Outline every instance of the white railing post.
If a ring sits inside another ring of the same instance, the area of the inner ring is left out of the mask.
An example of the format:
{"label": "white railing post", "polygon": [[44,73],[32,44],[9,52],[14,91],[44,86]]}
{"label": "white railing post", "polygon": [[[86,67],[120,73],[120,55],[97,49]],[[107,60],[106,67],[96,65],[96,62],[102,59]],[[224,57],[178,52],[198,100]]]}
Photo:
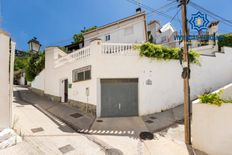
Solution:
{"label": "white railing post", "polygon": [[102,43],[102,52],[100,53],[107,55],[133,55],[137,53],[135,52],[137,51],[133,50],[133,44],[117,43]]}

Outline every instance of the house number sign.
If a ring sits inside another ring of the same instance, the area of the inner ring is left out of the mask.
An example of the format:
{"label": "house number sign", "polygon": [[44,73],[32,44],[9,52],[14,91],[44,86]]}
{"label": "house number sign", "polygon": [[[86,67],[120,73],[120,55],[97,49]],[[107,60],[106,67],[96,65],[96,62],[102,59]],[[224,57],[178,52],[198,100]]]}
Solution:
{"label": "house number sign", "polygon": [[146,79],[146,85],[152,85],[152,80],[148,79],[147,81]]}

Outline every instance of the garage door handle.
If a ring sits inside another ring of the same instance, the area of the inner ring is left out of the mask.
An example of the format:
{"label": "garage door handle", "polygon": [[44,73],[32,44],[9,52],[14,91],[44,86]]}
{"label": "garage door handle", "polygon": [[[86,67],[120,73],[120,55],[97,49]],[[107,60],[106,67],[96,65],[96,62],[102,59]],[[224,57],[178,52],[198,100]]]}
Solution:
{"label": "garage door handle", "polygon": [[121,108],[121,104],[119,102],[118,106],[119,104],[119,111]]}

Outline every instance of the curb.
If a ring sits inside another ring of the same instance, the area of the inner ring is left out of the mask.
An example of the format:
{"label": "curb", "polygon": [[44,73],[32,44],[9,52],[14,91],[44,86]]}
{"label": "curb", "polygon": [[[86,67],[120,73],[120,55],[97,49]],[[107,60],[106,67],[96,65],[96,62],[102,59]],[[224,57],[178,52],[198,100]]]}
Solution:
{"label": "curb", "polygon": [[112,149],[114,147],[112,147],[100,140],[87,133],[81,132],[80,133],[81,128],[77,127],[71,123],[62,118],[57,116],[50,112],[42,108],[23,98],[20,92],[21,91],[16,90],[17,93],[19,98],[23,101],[30,104],[31,105],[41,112],[54,122],[58,124],[59,124],[55,119],[50,116],[52,116],[56,118],[60,121],[62,122],[75,131],[75,132],[80,134],[96,144],[101,147],[102,150],[107,151],[108,149]]}

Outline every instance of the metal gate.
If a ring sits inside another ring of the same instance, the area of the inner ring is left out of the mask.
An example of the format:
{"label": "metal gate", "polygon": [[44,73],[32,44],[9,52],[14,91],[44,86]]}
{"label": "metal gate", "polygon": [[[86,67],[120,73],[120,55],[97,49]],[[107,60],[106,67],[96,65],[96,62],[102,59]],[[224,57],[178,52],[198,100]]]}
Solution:
{"label": "metal gate", "polygon": [[101,117],[119,117],[134,116],[138,116],[138,79],[102,79],[101,82]]}

